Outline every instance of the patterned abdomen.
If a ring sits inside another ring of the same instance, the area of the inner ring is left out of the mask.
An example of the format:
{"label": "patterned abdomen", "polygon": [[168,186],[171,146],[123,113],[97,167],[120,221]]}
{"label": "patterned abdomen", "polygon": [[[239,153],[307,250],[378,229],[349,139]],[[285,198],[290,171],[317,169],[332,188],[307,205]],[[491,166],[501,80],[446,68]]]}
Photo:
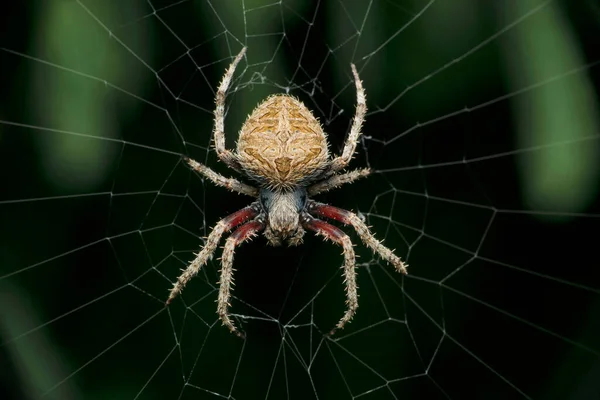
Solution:
{"label": "patterned abdomen", "polygon": [[292,188],[302,184],[319,174],[327,165],[329,157],[326,136],[317,120],[301,101],[287,95],[275,95],[268,98],[255,109],[248,118],[241,131],[237,145],[238,159],[245,171],[263,185],[273,188]]}

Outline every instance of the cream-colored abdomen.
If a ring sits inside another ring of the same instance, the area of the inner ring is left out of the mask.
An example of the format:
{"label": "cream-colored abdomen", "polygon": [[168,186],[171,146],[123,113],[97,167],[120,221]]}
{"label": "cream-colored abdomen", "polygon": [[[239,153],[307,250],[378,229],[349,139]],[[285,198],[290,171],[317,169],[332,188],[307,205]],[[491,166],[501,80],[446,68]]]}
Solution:
{"label": "cream-colored abdomen", "polygon": [[318,121],[311,113],[302,102],[288,95],[275,95],[268,98],[253,111],[248,118],[239,136],[237,147],[238,159],[243,168],[256,179],[268,186],[275,188],[292,188],[318,175],[327,165],[329,158],[326,136]]}

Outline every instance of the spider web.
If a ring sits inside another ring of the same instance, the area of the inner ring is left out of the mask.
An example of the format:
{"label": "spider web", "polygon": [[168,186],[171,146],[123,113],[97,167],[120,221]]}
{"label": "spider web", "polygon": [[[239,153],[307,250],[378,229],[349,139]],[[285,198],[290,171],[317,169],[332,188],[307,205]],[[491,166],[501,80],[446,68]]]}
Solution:
{"label": "spider web", "polygon": [[[596,251],[600,213],[598,197],[600,134],[595,90],[600,60],[596,45],[599,10],[592,2],[436,0],[326,1],[82,1],[45,3],[2,14],[6,31],[2,46],[3,86],[0,131],[4,188],[0,198],[2,228],[0,283],[1,398],[93,399],[168,398],[305,399],[494,398],[598,398],[600,286]],[[351,123],[356,98],[349,63],[356,63],[367,93],[369,111],[353,167],[370,166],[373,176],[321,196],[319,200],[356,211],[367,220],[374,233],[411,265],[405,278],[360,246],[358,237],[346,228],[357,245],[360,306],[354,321],[332,338],[325,336],[345,311],[340,249],[309,235],[299,248],[269,248],[262,237],[241,247],[235,255],[236,283],[231,311],[248,338],[242,341],[223,328],[215,315],[219,264],[216,256],[168,309],[163,306],[170,287],[217,220],[251,201],[203,181],[181,162],[181,154],[190,156],[229,176],[210,147],[214,91],[226,67],[244,44],[250,49],[237,70],[227,101],[226,140],[230,149],[245,117],[267,94],[286,92],[299,97],[323,123],[334,152],[339,152]]]}

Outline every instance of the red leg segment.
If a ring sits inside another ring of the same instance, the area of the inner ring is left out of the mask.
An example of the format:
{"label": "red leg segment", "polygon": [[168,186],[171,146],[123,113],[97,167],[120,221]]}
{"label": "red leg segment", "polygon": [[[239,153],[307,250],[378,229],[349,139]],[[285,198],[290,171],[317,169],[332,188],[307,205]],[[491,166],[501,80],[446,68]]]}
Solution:
{"label": "red leg segment", "polygon": [[337,329],[342,329],[346,323],[350,322],[355,314],[358,307],[358,298],[355,265],[355,255],[352,243],[349,237],[340,229],[323,221],[307,216],[303,220],[303,226],[307,229],[314,231],[318,234],[330,239],[343,247],[344,263],[343,267],[344,271],[344,280],[346,287],[346,298],[347,310],[334,329],[330,331],[330,335],[333,335]]}
{"label": "red leg segment", "polygon": [[196,258],[179,277],[171,290],[168,298],[166,304],[170,304],[182,291],[188,281],[196,275],[202,266],[206,264],[214,252],[223,234],[228,231],[244,222],[256,217],[259,213],[258,205],[251,205],[229,215],[218,222],[209,235],[202,250],[198,253]]}
{"label": "red leg segment", "polygon": [[265,228],[264,223],[259,221],[251,221],[241,226],[233,232],[227,240],[223,250],[221,275],[219,283],[220,285],[217,303],[217,312],[224,325],[227,326],[230,331],[243,338],[243,334],[237,330],[230,318],[228,311],[230,305],[231,289],[233,281],[233,261],[235,248],[249,238]]}
{"label": "red leg segment", "polygon": [[312,214],[318,216],[323,217],[341,222],[345,224],[351,224],[351,220],[350,218],[352,214],[351,212],[346,210],[325,204],[315,202],[311,202],[308,206],[308,211]]}
{"label": "red leg segment", "polygon": [[341,245],[341,239],[348,236],[340,229],[324,221],[316,219],[312,219],[304,224],[303,224],[306,228],[324,236],[329,239]]}
{"label": "red leg segment", "polygon": [[358,234],[362,241],[375,252],[379,254],[384,260],[392,264],[399,273],[407,274],[407,264],[405,263],[388,248],[383,245],[380,241],[375,238],[366,225],[355,213],[325,204],[312,201],[307,206],[307,211],[312,215],[323,217],[341,222],[352,226]]}
{"label": "red leg segment", "polygon": [[251,205],[229,215],[222,220],[227,227],[226,229],[229,230],[236,226],[240,225],[240,224],[249,220],[256,217],[260,213],[255,205]]}
{"label": "red leg segment", "polygon": [[251,221],[241,226],[232,233],[228,239],[228,241],[233,241],[236,246],[243,242],[251,236],[264,228],[264,223],[257,221]]}

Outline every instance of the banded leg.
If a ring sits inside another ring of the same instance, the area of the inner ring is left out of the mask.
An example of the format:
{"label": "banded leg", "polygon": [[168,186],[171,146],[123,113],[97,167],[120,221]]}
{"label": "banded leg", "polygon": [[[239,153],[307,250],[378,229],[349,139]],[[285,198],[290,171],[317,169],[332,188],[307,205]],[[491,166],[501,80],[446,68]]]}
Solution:
{"label": "banded leg", "polygon": [[238,211],[224,218],[218,222],[209,235],[202,250],[195,256],[197,256],[183,272],[178,278],[170,292],[166,305],[170,304],[174,298],[178,296],[183,290],[188,281],[194,277],[199,271],[202,266],[205,265],[212,256],[223,234],[244,222],[259,215],[259,208],[257,204],[253,204]]}
{"label": "banded leg", "polygon": [[233,232],[227,240],[223,250],[222,261],[221,277],[219,282],[220,286],[218,300],[217,312],[224,325],[233,333],[242,338],[244,338],[243,334],[237,330],[230,318],[228,312],[229,302],[231,295],[231,287],[233,283],[233,264],[234,252],[236,247],[262,230],[265,226],[264,222],[255,220],[247,223],[241,226]]}
{"label": "banded leg", "polygon": [[367,110],[366,101],[366,95],[357,71],[355,65],[351,63],[352,75],[353,73],[357,94],[357,101],[354,119],[350,132],[346,140],[344,148],[341,155],[332,160],[331,166],[333,172],[338,172],[347,166],[355,152],[358,140],[361,134],[361,130]]}
{"label": "banded leg", "polygon": [[367,176],[371,173],[371,169],[365,168],[367,169],[360,169],[354,170],[341,174],[334,175],[329,178],[308,187],[307,191],[310,197],[339,187],[345,184],[350,183],[356,180]]}
{"label": "banded leg", "polygon": [[379,255],[386,261],[394,265],[397,271],[403,274],[407,274],[407,269],[408,265],[405,263],[388,248],[379,241],[374,236],[369,230],[366,224],[355,214],[347,210],[335,207],[325,204],[312,201],[307,205],[307,209],[310,214],[335,220],[350,225],[354,228],[361,239],[366,245]]}
{"label": "banded leg", "polygon": [[355,254],[351,240],[342,230],[321,220],[314,218],[305,214],[302,218],[304,227],[315,232],[319,235],[323,236],[342,246],[343,249],[344,261],[343,267],[344,271],[344,280],[346,287],[346,300],[347,310],[334,329],[331,330],[329,334],[332,335],[339,329],[343,329],[346,324],[351,321],[358,307],[358,298],[356,277],[355,264]]}
{"label": "banded leg", "polygon": [[243,57],[247,48],[244,47],[232,62],[224,75],[216,93],[215,101],[216,105],[214,113],[214,137],[215,147],[218,157],[230,167],[239,171],[239,165],[234,154],[230,150],[226,150],[225,143],[224,120],[225,116],[225,102],[226,94],[237,66]]}
{"label": "banded leg", "polygon": [[252,186],[246,184],[233,178],[227,178],[217,173],[208,167],[192,159],[185,157],[184,160],[196,171],[214,183],[215,185],[224,187],[232,191],[254,197],[258,197],[259,190]]}

